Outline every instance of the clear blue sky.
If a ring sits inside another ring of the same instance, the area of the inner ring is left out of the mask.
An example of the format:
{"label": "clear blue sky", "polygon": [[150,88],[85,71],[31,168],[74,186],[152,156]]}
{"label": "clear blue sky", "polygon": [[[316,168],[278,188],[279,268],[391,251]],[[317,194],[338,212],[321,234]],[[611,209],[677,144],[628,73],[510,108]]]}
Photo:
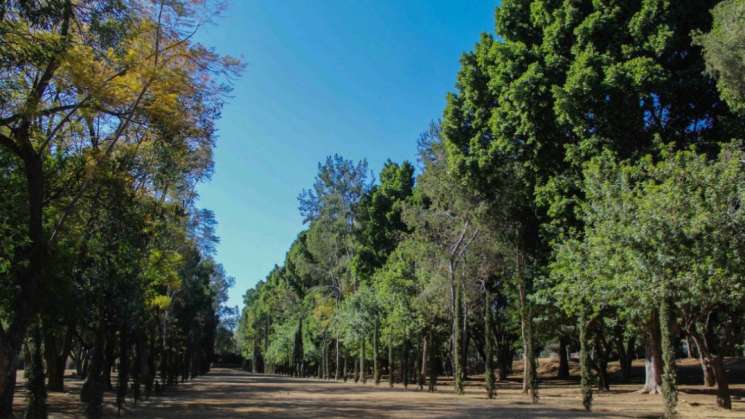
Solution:
{"label": "clear blue sky", "polygon": [[453,90],[461,53],[472,48],[482,32],[494,33],[494,11],[499,0],[466,1],[398,0],[308,0],[298,1],[234,0],[214,25],[201,29],[198,40],[221,53],[241,57],[247,64],[218,123],[219,137],[215,155],[215,172],[212,180],[199,186],[200,206],[214,210],[219,223],[217,231],[221,239],[216,258],[237,281],[230,294],[230,305],[242,305],[242,294],[267,274],[274,264],[281,264],[289,245],[303,227],[296,200],[298,193],[312,184],[318,162],[334,152],[355,160],[366,158],[376,174],[386,159],[415,161],[416,140],[431,120],[441,118],[447,92]]}

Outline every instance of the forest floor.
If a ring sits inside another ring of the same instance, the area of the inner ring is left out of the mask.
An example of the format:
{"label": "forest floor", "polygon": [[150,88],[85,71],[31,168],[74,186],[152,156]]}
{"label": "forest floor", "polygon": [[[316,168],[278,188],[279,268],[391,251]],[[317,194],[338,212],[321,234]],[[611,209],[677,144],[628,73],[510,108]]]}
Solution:
{"label": "forest floor", "polygon": [[[469,378],[465,396],[455,396],[451,386],[441,383],[435,393],[420,391],[410,385],[406,391],[400,384],[391,389],[385,381],[376,387],[369,379],[367,384],[251,374],[237,369],[215,368],[207,375],[183,384],[135,407],[129,401],[121,416],[144,418],[201,418],[234,417],[268,418],[285,417],[303,418],[368,417],[401,418],[504,417],[510,418],[533,417],[538,418],[547,417],[582,418],[588,417],[643,418],[660,417],[663,410],[661,396],[639,394],[640,383],[611,385],[611,392],[594,393],[593,413],[582,411],[577,380],[559,380],[548,377],[554,366],[545,360],[540,369],[546,376],[541,383],[539,404],[533,404],[520,390],[519,375],[499,383],[497,397],[492,400],[486,399],[479,376]],[[745,417],[745,384],[743,362],[730,365],[730,375],[733,380],[733,411],[728,411],[716,408],[714,390],[697,384],[681,384],[678,409],[682,417],[719,418]],[[80,380],[72,377],[65,379],[65,393],[49,393],[50,417],[57,418],[81,417],[79,398]],[[695,360],[679,360],[679,373],[683,382],[701,372]],[[21,377],[16,400],[18,417],[22,417],[25,394]],[[117,416],[113,392],[106,392],[106,415]],[[635,371],[642,366],[635,362]]]}

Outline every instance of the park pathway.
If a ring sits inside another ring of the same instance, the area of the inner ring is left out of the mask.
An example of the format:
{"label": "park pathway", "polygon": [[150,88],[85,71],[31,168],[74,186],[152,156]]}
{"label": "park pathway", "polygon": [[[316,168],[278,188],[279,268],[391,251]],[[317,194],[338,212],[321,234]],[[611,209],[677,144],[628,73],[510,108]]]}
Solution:
{"label": "park pathway", "polygon": [[[340,383],[318,380],[252,374],[238,370],[216,368],[209,374],[179,386],[178,390],[157,398],[155,402],[129,411],[129,415],[148,418],[208,418],[231,417],[264,418],[362,418],[373,417],[396,418],[444,418],[467,417],[481,418],[560,417],[570,418],[593,417],[644,417],[650,414],[649,406],[628,409],[626,405],[617,414],[611,409],[590,414],[578,409],[580,405],[576,388],[567,393],[568,388],[546,389],[539,404],[531,405],[515,384],[502,388],[496,400],[488,400],[478,387],[469,388],[465,396],[457,396],[447,387],[436,393],[416,391],[411,385],[406,392],[399,386],[392,389],[385,383],[375,386],[371,384]],[[652,403],[653,410],[658,403]]]}

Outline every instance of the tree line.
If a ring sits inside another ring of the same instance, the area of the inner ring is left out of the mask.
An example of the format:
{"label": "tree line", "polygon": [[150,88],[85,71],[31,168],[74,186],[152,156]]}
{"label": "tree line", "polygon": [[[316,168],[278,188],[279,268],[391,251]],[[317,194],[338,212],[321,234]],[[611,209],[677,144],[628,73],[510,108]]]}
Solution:
{"label": "tree line", "polygon": [[417,165],[387,161],[375,180],[365,161],[353,162],[335,154],[320,164],[313,186],[299,195],[299,209],[307,226],[290,246],[283,263],[245,294],[237,337],[248,367],[254,371],[380,383],[381,379],[435,390],[439,376],[449,376],[457,393],[462,393],[467,375],[484,373],[486,395],[496,397],[496,382],[512,372],[514,358],[523,359],[523,391],[536,403],[539,399],[538,355],[545,351],[559,354],[558,376],[569,377],[569,353],[579,352],[582,404],[590,411],[593,392],[610,390],[608,362],[619,360],[621,379],[630,380],[632,359],[645,359],[644,393],[662,393],[667,416],[674,416],[677,400],[675,358],[685,355],[699,358],[704,384],[717,387],[718,406],[732,408],[724,357],[742,356],[745,285],[745,207],[745,152],[740,141],[744,132],[745,87],[742,37],[745,33],[745,2],[741,1],[503,1],[496,10],[496,36],[485,34],[462,57],[454,91],[448,94],[443,116],[420,136]]}
{"label": "tree line", "polygon": [[34,1],[8,0],[0,3],[0,240],[0,418],[12,417],[18,367],[23,365],[29,392],[25,418],[47,418],[47,392],[63,392],[66,364],[72,359],[77,375],[84,380],[80,396],[87,417],[102,416],[104,391],[115,391],[117,408],[122,409],[128,396],[135,402],[164,388],[208,371],[214,355],[216,337],[223,328],[220,317],[226,314],[227,290],[234,281],[213,258],[217,241],[213,212],[196,207],[196,184],[211,175],[216,120],[241,62],[218,54],[191,39],[197,29],[213,16],[210,3],[173,0],[162,1],[116,0],[56,0]]}

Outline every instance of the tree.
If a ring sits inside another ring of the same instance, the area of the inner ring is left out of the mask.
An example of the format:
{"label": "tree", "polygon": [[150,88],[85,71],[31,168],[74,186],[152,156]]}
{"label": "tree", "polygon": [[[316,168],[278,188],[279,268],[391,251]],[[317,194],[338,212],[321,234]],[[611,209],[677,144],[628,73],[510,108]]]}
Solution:
{"label": "tree", "polygon": [[464,366],[465,358],[463,335],[468,321],[464,316],[464,285],[458,271],[465,253],[473,242],[479,235],[479,218],[483,210],[477,197],[460,187],[448,173],[446,156],[438,136],[422,140],[420,154],[426,167],[418,178],[414,199],[416,203],[408,208],[405,218],[419,241],[431,244],[441,266],[446,270],[450,285],[450,303],[452,318],[452,357],[454,368],[454,384],[457,393],[463,394]]}
{"label": "tree", "polygon": [[745,109],[745,55],[745,48],[742,44],[741,40],[745,34],[745,3],[741,0],[726,0],[718,3],[711,11],[713,18],[712,30],[707,33],[698,32],[694,38],[694,44],[702,47],[707,73],[716,78],[719,91],[722,97],[732,110],[741,114]]}
{"label": "tree", "polygon": [[[2,258],[14,267],[8,276],[14,290],[6,310],[13,315],[0,329],[0,394],[7,395],[18,353],[30,323],[45,297],[42,291],[50,289],[52,276],[47,269],[58,241],[71,230],[70,219],[84,207],[80,201],[96,187],[96,178],[108,169],[110,163],[119,153],[140,149],[183,150],[195,164],[209,159],[213,138],[213,125],[227,88],[222,76],[236,73],[241,64],[228,57],[222,57],[189,40],[191,29],[184,26],[189,17],[199,20],[203,9],[188,2],[162,2],[158,4],[135,2],[60,1],[48,3],[13,2],[3,5],[0,21],[3,43],[0,72],[4,87],[0,104],[0,143],[4,154],[11,156],[13,163],[9,166],[24,183],[20,211],[27,239],[6,249],[11,252]],[[9,415],[8,408],[3,408],[2,415]]]}

